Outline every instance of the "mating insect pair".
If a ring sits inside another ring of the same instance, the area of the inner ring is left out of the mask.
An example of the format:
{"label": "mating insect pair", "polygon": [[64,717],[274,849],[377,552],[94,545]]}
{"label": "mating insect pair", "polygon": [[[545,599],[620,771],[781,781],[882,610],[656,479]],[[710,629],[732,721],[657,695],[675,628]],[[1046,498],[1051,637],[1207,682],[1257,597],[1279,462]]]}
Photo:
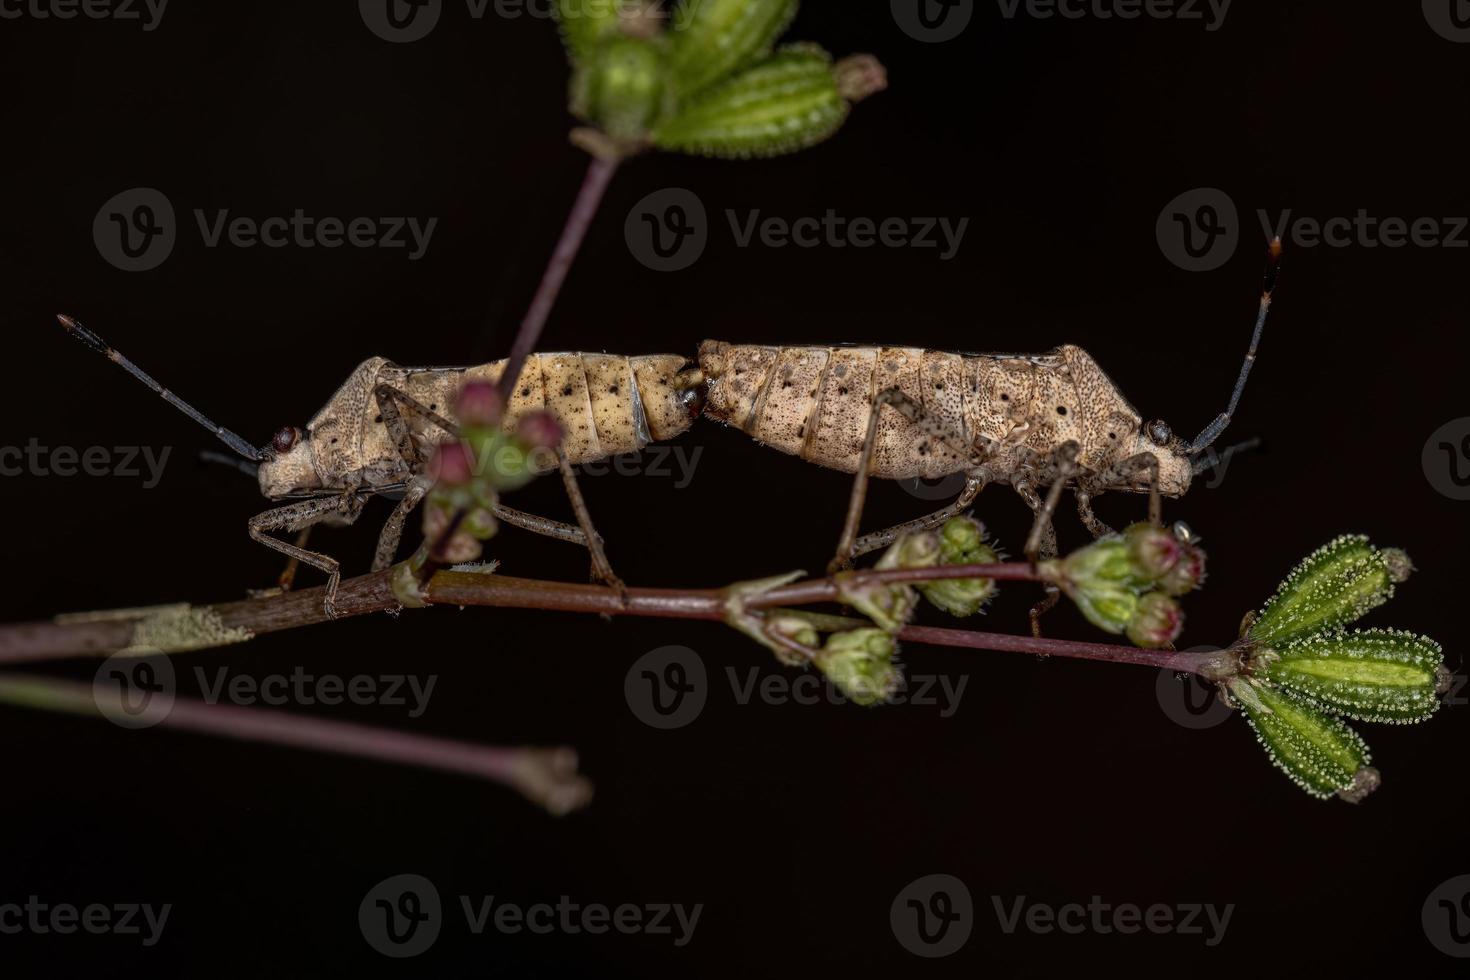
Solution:
{"label": "mating insect pair", "polygon": [[[556,417],[564,437],[556,458],[579,521],[577,527],[497,505],[495,515],[507,523],[590,548],[598,577],[616,582],[576,486],[571,466],[629,452],[682,434],[700,414],[737,426],[767,445],[857,477],[832,569],[891,543],[902,533],[935,527],[969,507],[986,484],[1011,484],[1036,515],[1025,551],[1032,560],[1056,553],[1052,519],[1064,486],[1074,486],[1080,518],[1094,535],[1108,533],[1090,503],[1109,489],[1150,493],[1150,519],[1160,521],[1160,496],[1182,497],[1195,475],[1215,463],[1214,443],[1230,423],[1256,355],[1271,299],[1281,244],[1274,240],[1251,342],[1226,410],[1192,440],[1182,440],[1162,421],[1145,422],[1088,353],[1070,344],[1041,355],[958,354],[914,348],[735,345],[707,340],[693,365],[680,355],[539,354],[530,356],[508,397],[504,423],[509,429],[528,413],[545,410]],[[67,331],[114,361],[222,440],[254,468],[266,498],[286,502],[249,520],[250,537],[330,576],[324,605],[330,615],[339,575],[337,560],[305,548],[305,533],[317,523],[351,524],[374,494],[402,495],[380,535],[373,569],[393,563],[407,518],[432,487],[426,464],[435,445],[458,435],[452,405],[466,381],[500,382],[506,361],[471,367],[403,368],[377,356],[364,361],[305,428],[286,427],[259,449],[200,414],[72,318],[60,316]],[[858,531],[868,478],[935,478],[963,473],[965,488],[952,504],[928,516],[860,537]],[[294,543],[270,536],[271,531],[302,532]],[[1033,610],[1033,626],[1055,597]]]}

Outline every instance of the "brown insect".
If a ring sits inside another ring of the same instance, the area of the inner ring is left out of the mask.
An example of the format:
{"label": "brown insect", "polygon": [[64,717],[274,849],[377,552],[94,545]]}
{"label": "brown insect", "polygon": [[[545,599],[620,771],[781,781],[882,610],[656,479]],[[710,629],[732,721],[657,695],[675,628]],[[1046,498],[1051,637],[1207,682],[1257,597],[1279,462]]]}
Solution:
{"label": "brown insect", "polygon": [[[1041,355],[961,354],[901,347],[751,346],[705,341],[696,368],[679,355],[624,356],[587,353],[532,354],[509,397],[504,425],[510,429],[529,412],[550,411],[564,432],[557,460],[538,469],[560,468],[580,526],[569,525],[498,505],[494,513],[508,523],[590,548],[597,577],[616,585],[570,468],[681,435],[701,412],[740,428],[767,445],[857,477],[833,569],[910,531],[934,527],[967,508],[986,484],[1009,483],[1037,514],[1025,552],[1034,559],[1056,553],[1051,520],[1063,487],[1074,483],[1081,519],[1095,535],[1109,530],[1092,512],[1091,499],[1106,490],[1149,492],[1151,519],[1159,520],[1159,496],[1183,496],[1195,474],[1215,462],[1212,445],[1229,423],[1251,370],[1268,311],[1281,247],[1274,241],[1252,340],[1226,411],[1188,443],[1161,421],[1145,422],[1087,352],[1071,344]],[[325,606],[330,614],[340,569],[337,560],[305,548],[305,532],[317,523],[351,524],[373,494],[402,495],[380,535],[374,570],[393,562],[407,517],[432,487],[425,468],[433,446],[458,435],[451,406],[466,381],[499,382],[506,360],[473,367],[401,367],[378,356],[364,361],[305,428],[284,427],[261,449],[204,417],[71,317],[60,316],[67,331],[123,367],[248,460],[267,499],[292,501],[249,520],[249,536],[293,560],[281,584],[287,588],[297,560],[329,573]],[[857,538],[868,476],[932,478],[963,472],[967,485],[954,503],[932,515]],[[294,544],[272,537],[270,531],[303,532]]]}

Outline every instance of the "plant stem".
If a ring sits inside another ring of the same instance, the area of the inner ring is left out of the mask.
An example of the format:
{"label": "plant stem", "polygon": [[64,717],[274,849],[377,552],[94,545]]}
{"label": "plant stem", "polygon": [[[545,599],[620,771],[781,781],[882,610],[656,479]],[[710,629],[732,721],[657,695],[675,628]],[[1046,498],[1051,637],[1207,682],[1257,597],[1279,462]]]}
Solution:
{"label": "plant stem", "polygon": [[[424,599],[431,605],[482,606],[596,614],[725,621],[725,589],[627,588],[625,599],[614,590],[598,585],[526,579],[492,574],[446,570],[436,573],[424,588]],[[59,621],[0,626],[0,665],[82,656],[105,656],[132,644],[133,629],[147,611],[134,611],[120,616],[61,617]],[[898,634],[901,640],[925,644],[1147,665],[1199,673],[1201,657],[1116,645],[910,625]],[[203,607],[226,629],[242,629],[254,635],[328,622],[321,605],[322,587],[261,598]],[[1030,579],[1034,574],[1026,563],[906,569],[868,570],[846,573],[857,584],[872,584],[952,578]],[[393,568],[341,582],[336,602],[338,618],[399,609],[389,583]],[[836,601],[839,584],[829,577],[792,583],[749,598],[745,605],[752,610]]]}

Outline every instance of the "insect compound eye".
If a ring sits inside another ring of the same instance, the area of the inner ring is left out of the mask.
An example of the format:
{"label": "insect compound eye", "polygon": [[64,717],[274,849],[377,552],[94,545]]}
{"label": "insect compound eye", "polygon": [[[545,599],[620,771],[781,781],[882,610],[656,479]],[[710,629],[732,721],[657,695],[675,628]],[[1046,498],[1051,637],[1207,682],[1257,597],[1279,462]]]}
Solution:
{"label": "insect compound eye", "polygon": [[1161,420],[1156,420],[1148,424],[1147,431],[1149,439],[1156,445],[1162,447],[1167,445],[1172,440],[1172,432],[1169,426]]}
{"label": "insect compound eye", "polygon": [[289,452],[300,438],[300,431],[294,427],[286,427],[279,430],[274,436],[271,445],[275,453],[282,454]]}

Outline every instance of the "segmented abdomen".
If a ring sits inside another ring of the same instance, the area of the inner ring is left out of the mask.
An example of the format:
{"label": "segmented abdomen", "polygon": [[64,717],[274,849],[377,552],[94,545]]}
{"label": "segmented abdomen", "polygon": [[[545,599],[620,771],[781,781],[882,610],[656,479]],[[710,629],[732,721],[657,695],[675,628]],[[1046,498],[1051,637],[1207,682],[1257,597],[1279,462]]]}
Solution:
{"label": "segmented abdomen", "polygon": [[[674,438],[689,428],[691,418],[678,377],[688,360],[678,355],[624,356],[581,352],[532,354],[528,357],[518,382],[509,395],[504,426],[508,432],[529,412],[546,410],[556,418],[563,432],[562,448],[572,464],[591,462],[615,455],[638,451],[650,442]],[[505,359],[469,368],[385,368],[380,379],[396,385],[424,404],[452,409],[460,385],[471,380],[498,382],[508,363]],[[415,436],[430,437],[429,426],[414,425]]]}
{"label": "segmented abdomen", "polygon": [[[706,415],[742,428],[762,443],[833,469],[854,473],[859,462],[874,401],[885,390],[897,388],[920,406],[927,421],[917,422],[898,410],[886,407],[879,417],[871,475],[889,478],[936,478],[966,469],[973,445],[995,443],[994,467],[1004,473],[1028,449],[1047,449],[1065,440],[1080,438],[1076,390],[1063,352],[1039,356],[967,355],[905,347],[770,347],[707,341],[700,348],[700,365],[709,382]],[[1037,407],[1051,404],[1051,417]]]}

